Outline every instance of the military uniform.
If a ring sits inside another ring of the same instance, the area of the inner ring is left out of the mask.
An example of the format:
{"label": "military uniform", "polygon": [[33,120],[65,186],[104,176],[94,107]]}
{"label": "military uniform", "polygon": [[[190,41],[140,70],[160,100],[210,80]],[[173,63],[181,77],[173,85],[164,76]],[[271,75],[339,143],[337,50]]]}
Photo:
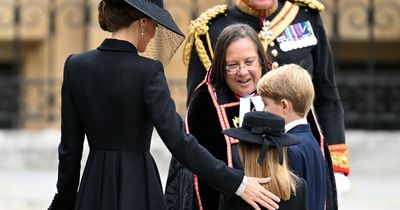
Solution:
{"label": "military uniform", "polygon": [[[226,5],[218,5],[202,13],[196,20],[192,21],[189,27],[189,34],[184,50],[184,61],[188,66],[188,72],[187,85],[189,102],[195,89],[204,78],[210,66],[217,37],[225,27],[235,23],[244,23],[249,25],[257,31],[271,60],[271,64],[274,69],[280,65],[292,63],[298,64],[309,71],[312,76],[316,97],[313,108],[308,117],[309,122],[325,156],[329,169],[328,173],[329,177],[327,197],[334,202],[327,204],[327,209],[337,209],[336,196],[336,189],[333,171],[349,174],[349,167],[347,147],[345,143],[343,110],[335,79],[332,52],[319,14],[324,8],[322,4],[314,0],[298,0],[294,2],[279,0],[276,9],[269,14],[260,14],[248,7],[240,0],[230,8]],[[229,162],[229,158],[222,158]],[[167,179],[172,180],[172,175]]]}

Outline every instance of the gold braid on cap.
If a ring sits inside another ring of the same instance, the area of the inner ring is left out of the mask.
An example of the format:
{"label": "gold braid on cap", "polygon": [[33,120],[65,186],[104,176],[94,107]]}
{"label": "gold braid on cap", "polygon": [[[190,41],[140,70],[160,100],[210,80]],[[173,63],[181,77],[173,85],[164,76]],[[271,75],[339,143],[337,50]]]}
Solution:
{"label": "gold braid on cap", "polygon": [[205,47],[202,40],[200,38],[201,35],[206,35],[207,43],[208,47],[210,51],[211,57],[213,57],[213,50],[208,32],[209,28],[207,25],[210,20],[221,14],[225,13],[228,8],[228,5],[217,5],[202,13],[199,17],[191,22],[188,28],[188,37],[183,50],[183,61],[185,65],[188,65],[192,48],[193,43],[195,44],[198,55],[202,63],[206,70],[210,69],[211,64],[211,60],[208,55]]}
{"label": "gold braid on cap", "polygon": [[317,0],[289,0],[291,1],[298,4],[307,6],[308,7],[312,9],[316,10],[320,12],[322,12],[325,8],[323,4]]}

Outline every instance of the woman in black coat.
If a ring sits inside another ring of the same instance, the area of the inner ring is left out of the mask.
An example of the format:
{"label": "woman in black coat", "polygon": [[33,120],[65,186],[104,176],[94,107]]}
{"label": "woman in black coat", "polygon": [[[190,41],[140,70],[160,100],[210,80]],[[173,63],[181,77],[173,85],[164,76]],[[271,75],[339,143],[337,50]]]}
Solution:
{"label": "woman in black coat", "polygon": [[[167,52],[164,57],[168,61],[183,40],[183,34],[176,25],[167,10],[164,9],[162,0],[102,0],[99,5],[99,23],[103,30],[112,32],[112,38],[105,40],[97,49],[69,56],[65,62],[62,89],[62,104],[61,141],[59,147],[59,160],[57,192],[49,209],[118,210],[134,209],[145,210],[162,210],[166,208],[158,170],[149,151],[154,126],[166,145],[175,157],[190,169],[229,196],[236,193],[256,208],[256,202],[271,209],[278,207],[273,200],[278,201],[277,197],[261,187],[260,183],[268,182],[268,179],[249,178],[246,183],[242,172],[227,167],[224,163],[213,158],[208,151],[199,145],[193,136],[185,134],[182,121],[177,113],[166,82],[162,65],[159,61],[140,56],[137,52],[143,52],[148,48],[157,45],[149,44],[150,40],[163,40],[168,51],[158,48],[162,52]],[[80,181],[80,165],[85,135],[87,139],[90,150],[83,175]]]}

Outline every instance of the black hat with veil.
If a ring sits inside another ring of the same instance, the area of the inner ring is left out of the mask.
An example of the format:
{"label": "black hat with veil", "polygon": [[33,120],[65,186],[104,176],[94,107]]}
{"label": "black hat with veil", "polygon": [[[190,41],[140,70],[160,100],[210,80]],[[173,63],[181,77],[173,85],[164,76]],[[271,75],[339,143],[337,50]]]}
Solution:
{"label": "black hat with veil", "polygon": [[184,35],[178,27],[170,14],[164,7],[163,0],[123,0],[127,3],[144,14],[157,21],[158,22],[158,26],[156,30],[154,38],[150,41],[144,53],[140,53],[144,56],[152,58],[161,61],[164,65],[168,64],[174,54],[184,39]]}

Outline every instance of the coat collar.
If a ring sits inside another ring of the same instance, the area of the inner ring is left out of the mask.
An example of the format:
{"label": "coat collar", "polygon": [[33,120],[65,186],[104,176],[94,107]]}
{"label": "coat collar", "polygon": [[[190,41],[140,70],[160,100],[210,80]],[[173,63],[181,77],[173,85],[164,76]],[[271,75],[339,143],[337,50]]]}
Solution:
{"label": "coat collar", "polygon": [[287,131],[296,126],[302,124],[308,124],[307,120],[306,118],[302,118],[300,119],[294,120],[290,122],[285,125],[285,130]]}
{"label": "coat collar", "polygon": [[138,54],[138,52],[135,46],[131,43],[127,41],[114,39],[105,39],[102,43],[98,48],[99,50],[114,51],[119,51],[132,52],[136,54]]}
{"label": "coat collar", "polygon": [[309,124],[299,124],[287,131],[285,132],[293,134],[296,133],[308,132],[311,131],[311,128]]}

